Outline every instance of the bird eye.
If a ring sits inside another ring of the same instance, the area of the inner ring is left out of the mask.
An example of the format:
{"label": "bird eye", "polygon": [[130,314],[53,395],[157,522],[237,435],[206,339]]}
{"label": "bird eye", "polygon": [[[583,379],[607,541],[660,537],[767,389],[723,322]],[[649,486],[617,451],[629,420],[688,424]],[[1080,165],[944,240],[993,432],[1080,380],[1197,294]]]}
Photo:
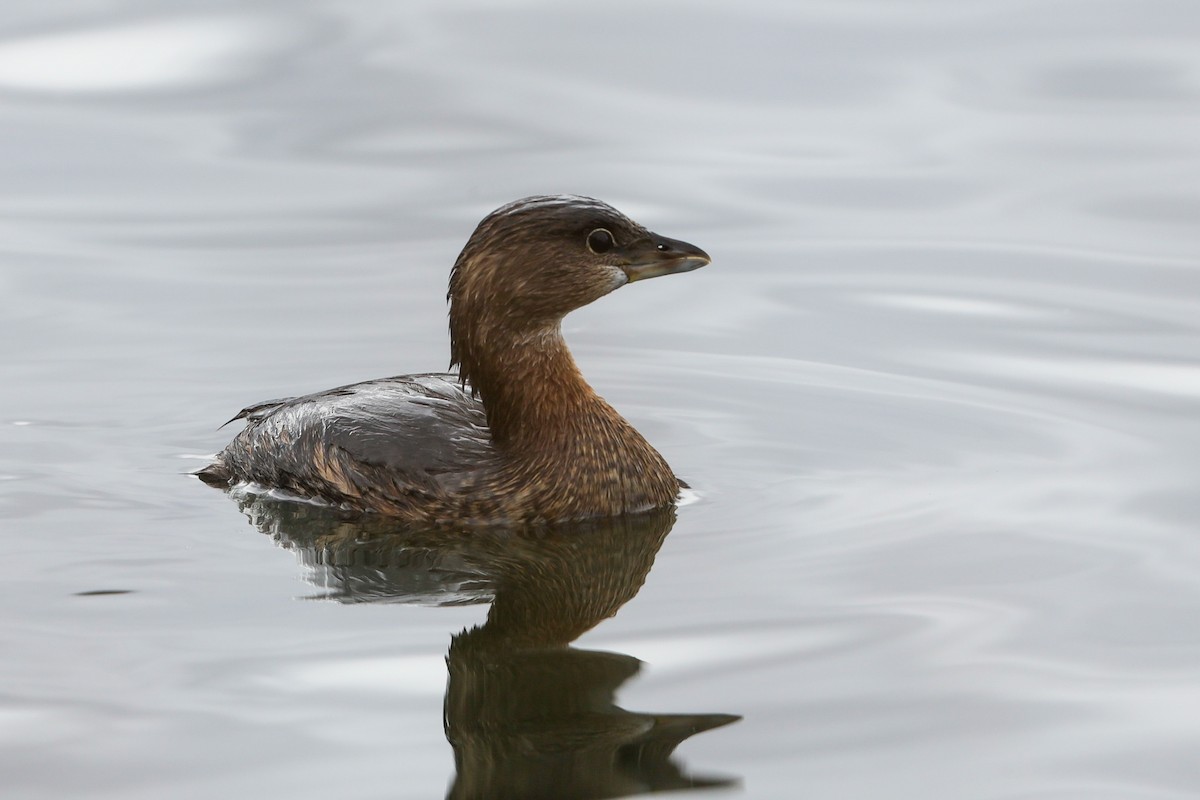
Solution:
{"label": "bird eye", "polygon": [[600,254],[607,252],[615,246],[615,241],[613,236],[607,229],[597,228],[590,233],[587,238],[587,244],[590,250],[595,253]]}

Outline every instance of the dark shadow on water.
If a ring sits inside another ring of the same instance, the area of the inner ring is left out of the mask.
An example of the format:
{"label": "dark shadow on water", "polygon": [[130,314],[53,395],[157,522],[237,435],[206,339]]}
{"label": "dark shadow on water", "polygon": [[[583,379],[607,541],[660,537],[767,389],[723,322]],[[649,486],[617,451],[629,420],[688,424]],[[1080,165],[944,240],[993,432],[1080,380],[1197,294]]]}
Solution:
{"label": "dark shadow on water", "polygon": [[629,655],[571,648],[571,641],[612,615],[638,592],[675,520],[674,508],[614,519],[526,529],[412,529],[376,516],[347,515],[336,510],[248,495],[238,501],[255,526],[300,556],[322,597],[346,603],[393,602],[430,604],[491,603],[486,623],[453,636],[447,657],[449,679],[444,704],[445,736],[453,747],[457,773],[447,798],[609,798],[676,789],[737,786],[737,779],[694,776],[672,757],[675,748],[689,736],[739,720],[732,714],[658,714],[627,711],[614,704],[616,690],[638,671],[642,662]]}

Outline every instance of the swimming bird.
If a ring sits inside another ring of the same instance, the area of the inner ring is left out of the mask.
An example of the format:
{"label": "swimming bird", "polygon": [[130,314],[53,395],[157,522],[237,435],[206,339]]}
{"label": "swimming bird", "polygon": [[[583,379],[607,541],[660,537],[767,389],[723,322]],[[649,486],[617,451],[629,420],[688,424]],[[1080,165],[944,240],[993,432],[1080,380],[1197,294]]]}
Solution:
{"label": "swimming bird", "polygon": [[694,270],[711,262],[697,246],[653,233],[604,202],[580,196],[534,196],[503,205],[480,221],[452,268],[448,293],[452,372],[390,377],[253,405],[235,415],[247,425],[198,477],[220,487],[248,482],[355,510],[378,512],[415,523],[502,524],[550,522],[618,515],[671,505],[682,485],[660,454],[584,380],[561,334],[563,316],[633,281]]}

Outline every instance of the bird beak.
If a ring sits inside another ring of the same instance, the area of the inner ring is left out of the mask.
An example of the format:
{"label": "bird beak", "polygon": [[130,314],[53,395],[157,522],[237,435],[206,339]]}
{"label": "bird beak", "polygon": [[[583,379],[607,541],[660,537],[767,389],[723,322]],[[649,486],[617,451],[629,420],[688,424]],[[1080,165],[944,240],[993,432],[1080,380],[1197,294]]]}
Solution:
{"label": "bird beak", "polygon": [[631,262],[621,267],[631,282],[666,275],[691,271],[710,263],[711,259],[703,250],[689,243],[652,234],[650,242],[646,246],[631,254]]}

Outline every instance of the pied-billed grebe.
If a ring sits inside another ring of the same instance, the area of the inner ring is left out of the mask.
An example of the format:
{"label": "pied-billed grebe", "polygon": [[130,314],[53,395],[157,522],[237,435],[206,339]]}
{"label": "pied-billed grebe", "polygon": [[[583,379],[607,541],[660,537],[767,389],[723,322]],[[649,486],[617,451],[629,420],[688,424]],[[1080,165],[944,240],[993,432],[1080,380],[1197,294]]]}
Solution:
{"label": "pied-billed grebe", "polygon": [[410,521],[466,523],[558,521],[639,511],[674,503],[681,484],[659,453],[585,382],[561,335],[562,317],[631,281],[696,269],[710,262],[707,254],[693,245],[654,234],[603,202],[576,196],[527,197],[499,208],[480,222],[453,267],[448,288],[452,373],[391,377],[252,406],[235,416],[248,424],[199,476],[208,483],[227,486],[247,481],[354,509],[378,511]]}

